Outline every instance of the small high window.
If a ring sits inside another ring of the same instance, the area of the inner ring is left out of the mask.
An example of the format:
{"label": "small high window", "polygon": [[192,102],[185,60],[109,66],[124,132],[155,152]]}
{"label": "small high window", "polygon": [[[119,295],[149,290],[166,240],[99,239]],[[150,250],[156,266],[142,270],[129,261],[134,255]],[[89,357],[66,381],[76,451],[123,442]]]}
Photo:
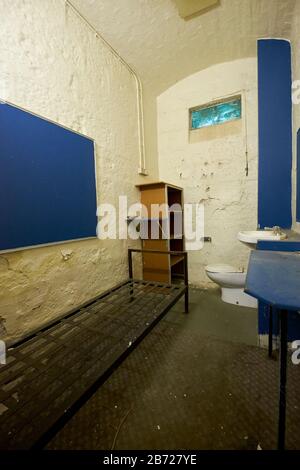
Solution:
{"label": "small high window", "polygon": [[221,124],[230,121],[236,120],[241,118],[241,96],[236,96],[228,99],[197,107],[197,108],[190,109],[190,129],[193,130],[201,128]]}

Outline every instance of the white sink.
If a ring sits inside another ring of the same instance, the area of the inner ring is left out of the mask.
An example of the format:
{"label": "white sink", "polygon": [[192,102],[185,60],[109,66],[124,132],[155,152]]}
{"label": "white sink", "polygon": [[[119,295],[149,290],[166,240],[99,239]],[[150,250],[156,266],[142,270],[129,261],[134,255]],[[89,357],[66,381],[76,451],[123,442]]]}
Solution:
{"label": "white sink", "polygon": [[251,248],[255,248],[256,243],[257,244],[258,240],[271,241],[282,240],[287,238],[287,237],[286,233],[282,232],[279,234],[276,233],[272,230],[258,230],[256,231],[242,231],[238,233],[238,240],[242,242]]}

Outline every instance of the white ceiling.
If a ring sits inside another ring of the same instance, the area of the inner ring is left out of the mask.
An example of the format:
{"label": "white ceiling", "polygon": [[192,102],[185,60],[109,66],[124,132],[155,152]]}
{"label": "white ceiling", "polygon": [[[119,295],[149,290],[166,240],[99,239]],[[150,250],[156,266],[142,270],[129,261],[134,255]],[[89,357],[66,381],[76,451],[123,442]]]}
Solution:
{"label": "white ceiling", "polygon": [[195,72],[214,64],[243,57],[256,55],[256,39],[260,37],[280,37],[289,38],[292,18],[296,0],[220,0],[220,6],[187,21],[179,17],[175,4],[172,0],[71,0],[71,2],[138,73],[146,87],[157,95],[179,80]]}

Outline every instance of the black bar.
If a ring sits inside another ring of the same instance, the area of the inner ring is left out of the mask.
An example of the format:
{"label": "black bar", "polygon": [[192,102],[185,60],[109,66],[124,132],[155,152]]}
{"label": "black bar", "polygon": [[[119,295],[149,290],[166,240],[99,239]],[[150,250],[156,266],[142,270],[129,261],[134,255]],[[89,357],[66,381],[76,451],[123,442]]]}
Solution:
{"label": "black bar", "polygon": [[[290,468],[299,466],[299,451],[295,450],[290,453],[279,453],[267,451],[223,450],[214,451],[210,450],[166,450],[157,449],[153,450],[95,450],[89,451],[83,450],[56,450],[28,451],[4,451],[0,453],[1,464],[3,468],[39,468],[44,470],[49,469],[53,470],[54,466],[76,469],[89,468],[101,468],[117,466],[125,468],[130,468],[130,464],[113,464],[113,460],[124,458],[137,460],[133,468],[141,468],[149,464],[155,464],[155,458],[161,457],[161,462],[156,465],[166,466],[175,465],[184,462],[186,468],[190,467],[194,464],[204,468],[215,467],[224,468],[227,464],[235,469],[242,467],[246,469],[252,469],[256,466],[260,468],[269,468],[272,466],[281,465],[286,468]],[[149,465],[150,468],[155,466]]]}
{"label": "black bar", "polygon": [[273,346],[273,313],[272,306],[269,306],[269,326],[268,345],[268,354],[270,358],[272,358]]}
{"label": "black bar", "polygon": [[133,279],[133,275],[132,260],[132,250],[130,249],[128,249],[128,269],[129,279]]}
{"label": "black bar", "polygon": [[188,263],[187,254],[185,251],[184,256],[184,273],[185,291],[185,313],[188,313],[189,311],[189,296],[188,277]]}
{"label": "black bar", "polygon": [[280,337],[280,382],[279,405],[279,410],[278,433],[278,450],[285,450],[285,441],[286,401],[286,391],[287,369],[287,319],[288,313],[284,310],[280,310],[279,314],[280,316],[280,330],[281,328]]}

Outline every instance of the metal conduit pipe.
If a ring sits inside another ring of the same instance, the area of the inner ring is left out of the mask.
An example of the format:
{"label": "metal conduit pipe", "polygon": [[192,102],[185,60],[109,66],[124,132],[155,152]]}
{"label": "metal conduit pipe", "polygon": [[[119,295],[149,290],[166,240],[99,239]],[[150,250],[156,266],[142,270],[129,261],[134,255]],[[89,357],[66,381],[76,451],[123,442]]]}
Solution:
{"label": "metal conduit pipe", "polygon": [[141,80],[135,71],[121,56],[100,33],[96,29],[80,12],[72,3],[70,0],[64,0],[66,5],[88,26],[105,45],[111,52],[127,69],[133,76],[135,80],[137,92],[137,103],[138,125],[139,151],[139,166],[138,173],[141,175],[147,176],[148,174],[146,167],[145,144],[144,139],[144,129],[143,106],[143,93]]}

